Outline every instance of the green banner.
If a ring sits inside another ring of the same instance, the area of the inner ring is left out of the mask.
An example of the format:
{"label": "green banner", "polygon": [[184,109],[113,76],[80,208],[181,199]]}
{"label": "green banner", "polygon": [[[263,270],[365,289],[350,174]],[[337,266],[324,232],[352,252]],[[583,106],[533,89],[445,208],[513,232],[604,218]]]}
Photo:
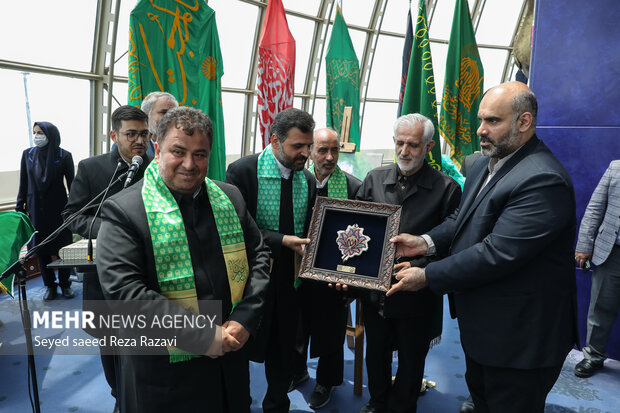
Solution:
{"label": "green banner", "polygon": [[478,110],[483,91],[483,68],[479,55],[468,6],[467,0],[457,0],[456,2],[447,56],[444,86],[440,115],[440,131],[441,135],[451,147],[451,158],[459,169],[464,157],[480,149],[479,140],[476,133],[479,123],[477,118]]}
{"label": "green banner", "polygon": [[208,175],[211,179],[224,180],[226,164],[224,126],[221,93],[221,79],[223,68],[219,39],[214,10],[201,0],[196,0],[187,2],[170,0],[139,0],[130,15],[128,103],[139,107],[144,96],[153,91],[165,91],[173,94],[181,105],[198,108],[208,115],[213,124],[213,146],[210,158]]}
{"label": "green banner", "polygon": [[414,32],[414,41],[412,45],[401,115],[413,113],[419,113],[430,119],[435,127],[435,133],[433,137],[435,144],[433,148],[426,157],[427,162],[436,169],[441,170],[442,161],[439,135],[436,94],[431,53],[428,34],[428,28],[424,1],[420,1],[417,20]]}
{"label": "green banner", "polygon": [[[28,241],[35,230],[28,216],[21,212],[10,211],[0,212],[0,227],[3,229],[0,232],[0,274],[2,273],[19,258],[19,254],[24,244]],[[14,273],[0,283],[0,291],[13,296],[13,285]]]}
{"label": "green banner", "polygon": [[344,108],[348,106],[352,106],[352,117],[349,141],[356,144],[356,151],[360,150],[360,74],[359,63],[345,22],[338,6],[326,55],[326,120],[327,126],[332,128],[339,132],[341,131]]}

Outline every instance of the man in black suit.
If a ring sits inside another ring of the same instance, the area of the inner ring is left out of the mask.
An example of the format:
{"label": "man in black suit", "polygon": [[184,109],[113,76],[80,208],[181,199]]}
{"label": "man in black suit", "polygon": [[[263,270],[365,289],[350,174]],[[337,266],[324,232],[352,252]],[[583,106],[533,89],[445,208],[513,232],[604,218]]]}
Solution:
{"label": "man in black suit", "polygon": [[[426,288],[418,292],[401,292],[388,298],[376,292],[362,293],[362,304],[367,341],[366,356],[370,402],[361,408],[360,413],[383,412],[415,412],[424,372],[425,358],[433,339],[441,334],[443,302],[441,295]],[[399,117],[394,124],[394,140],[397,163],[376,168],[369,172],[357,194],[357,199],[402,206],[400,232],[424,232],[439,224],[454,211],[460,201],[461,189],[456,181],[428,165],[424,158],[433,147],[434,126],[429,119],[419,114],[410,114]],[[424,267],[430,260],[418,254],[401,256],[396,269],[418,266]],[[398,370],[395,379],[392,383],[392,353],[394,349],[398,350]]]}
{"label": "man in black suit", "polygon": [[[180,107],[169,110],[158,125],[155,159],[158,163],[147,168],[144,179],[129,189],[109,199],[104,205],[98,248],[97,265],[106,298],[123,302],[138,300],[156,303],[155,314],[190,316],[204,310],[204,300],[221,301],[223,319],[216,321],[216,329],[194,329],[174,328],[179,348],[193,354],[209,356],[175,359],[174,353],[150,356],[121,354],[121,411],[126,412],[250,412],[249,361],[245,345],[249,338],[257,332],[267,287],[269,262],[268,251],[239,191],[231,185],[206,179],[213,138],[212,123],[205,114],[194,108]],[[183,250],[189,251],[189,258],[183,259]]]}
{"label": "man in black suit", "polygon": [[[316,376],[316,385],[308,401],[308,405],[314,409],[321,408],[329,402],[333,388],[343,382],[344,354],[343,343],[346,332],[348,309],[346,298],[339,292],[322,283],[304,281],[300,287],[301,309],[302,314],[297,348],[295,374],[289,391],[308,378],[306,362],[307,358],[308,343],[310,342],[310,357],[319,357]],[[317,196],[350,199],[354,199],[361,184],[359,179],[340,169],[338,163],[340,148],[340,136],[335,130],[328,128],[315,130],[310,157],[313,162],[312,169],[316,179]]]}
{"label": "man in black suit", "polygon": [[428,287],[437,294],[452,293],[467,365],[466,378],[477,412],[543,412],[547,395],[558,377],[566,355],[578,341],[576,322],[576,287],[573,258],[573,244],[576,226],[575,201],[571,178],[558,160],[535,134],[537,107],[536,97],[523,82],[510,82],[490,89],[483,98],[478,113],[481,124],[477,132],[480,137],[483,157],[476,162],[468,176],[459,209],[441,224],[420,237],[402,234],[393,239],[399,255],[450,253],[448,257],[422,268],[405,269],[396,274],[398,281],[388,292],[390,296],[400,290],[417,290]]}
{"label": "man in black suit", "polygon": [[310,240],[304,237],[307,231],[308,223],[315,197],[315,177],[304,168],[313,140],[314,121],[309,114],[299,109],[289,108],[277,114],[271,127],[271,143],[262,153],[247,156],[236,161],[227,168],[226,181],[238,187],[247,203],[249,212],[255,219],[271,252],[272,263],[271,276],[265,313],[252,359],[265,362],[265,372],[268,385],[262,408],[266,412],[287,412],[291,403],[287,395],[292,378],[292,370],[299,313],[299,298],[296,290],[297,278],[296,264]]}
{"label": "man in black suit", "polygon": [[[148,119],[146,114],[138,108],[128,105],[117,108],[111,116],[112,128],[110,135],[111,139],[116,145],[109,153],[85,159],[78,164],[78,170],[72,185],[67,204],[62,214],[64,219],[83,207],[108,186],[117,177],[127,171],[133,157],[137,155],[142,157],[143,161],[133,181],[141,179],[150,160],[145,154],[149,133],[147,125]],[[91,208],[78,217],[70,226],[71,231],[80,235],[85,238],[97,238],[101,220],[99,216],[94,218],[96,208]],[[96,271],[84,273],[83,292],[84,301],[105,300]],[[102,354],[101,359],[106,379],[112,390],[112,394],[116,399],[118,395],[116,389],[115,356]],[[123,183],[117,183],[108,190],[107,198],[123,189]],[[93,331],[88,332],[92,334],[98,334]],[[92,224],[92,232],[89,231]]]}

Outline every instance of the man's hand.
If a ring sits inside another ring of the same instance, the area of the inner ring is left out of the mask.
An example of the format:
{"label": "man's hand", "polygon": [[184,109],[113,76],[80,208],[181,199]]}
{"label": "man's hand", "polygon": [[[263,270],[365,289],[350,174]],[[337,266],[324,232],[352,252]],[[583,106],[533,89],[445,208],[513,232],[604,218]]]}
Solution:
{"label": "man's hand", "polygon": [[237,321],[229,320],[223,324],[224,331],[232,337],[239,344],[238,347],[234,347],[231,351],[236,351],[242,348],[248,340],[250,336],[250,334],[244,326]]}
{"label": "man's hand", "polygon": [[347,284],[335,283],[337,284],[329,283],[328,282],[328,287],[330,288],[334,288],[338,291],[342,291],[347,292],[349,287],[348,286]]}
{"label": "man's hand", "polygon": [[417,267],[410,267],[412,268],[403,269],[394,275],[398,282],[392,285],[390,289],[385,295],[389,296],[399,291],[417,291],[427,286],[425,274],[425,270]]}
{"label": "man's hand", "polygon": [[290,235],[284,235],[282,239],[282,245],[294,251],[303,257],[305,246],[310,243],[310,238],[300,238],[296,236]]}
{"label": "man's hand", "polygon": [[394,272],[397,272],[403,269],[411,268],[411,264],[409,261],[405,261],[400,263],[395,264],[393,268]]}
{"label": "man's hand", "polygon": [[391,242],[396,244],[396,254],[397,258],[402,257],[412,257],[420,255],[425,255],[428,250],[428,246],[425,240],[421,237],[408,234],[402,233],[390,239],[390,243]]}
{"label": "man's hand", "polygon": [[222,356],[225,352],[223,342],[224,337],[225,333],[222,327],[218,325],[215,332],[212,342],[207,351],[205,355],[211,358],[216,358]]}
{"label": "man's hand", "polygon": [[591,260],[593,255],[592,253],[589,253],[575,252],[575,260],[578,265],[580,268],[584,268],[584,265],[586,260]]}

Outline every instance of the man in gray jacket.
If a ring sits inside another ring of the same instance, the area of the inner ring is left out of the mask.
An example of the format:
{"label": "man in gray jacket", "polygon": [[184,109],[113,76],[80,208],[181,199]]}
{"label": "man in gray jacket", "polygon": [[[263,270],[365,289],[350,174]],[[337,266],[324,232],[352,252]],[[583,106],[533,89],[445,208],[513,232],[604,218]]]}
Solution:
{"label": "man in gray jacket", "polygon": [[603,363],[607,356],[605,348],[620,307],[620,238],[619,234],[620,222],[620,161],[612,161],[597,186],[586,209],[580,228],[576,248],[575,259],[579,266],[583,268],[589,259],[596,266],[593,272],[590,304],[588,313],[586,345],[583,349],[584,359],[575,366],[574,372],[576,376],[584,378],[590,377],[599,369],[603,367]]}

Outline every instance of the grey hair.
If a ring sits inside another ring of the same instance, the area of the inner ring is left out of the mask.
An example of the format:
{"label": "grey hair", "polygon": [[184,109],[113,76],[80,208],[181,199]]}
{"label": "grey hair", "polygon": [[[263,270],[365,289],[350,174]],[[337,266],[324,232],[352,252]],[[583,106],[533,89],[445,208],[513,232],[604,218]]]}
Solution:
{"label": "grey hair", "polygon": [[518,119],[523,113],[527,112],[531,113],[532,117],[532,126],[536,127],[537,113],[537,99],[535,95],[532,91],[528,90],[517,94],[513,97],[512,103],[512,107],[514,114],[514,120]]}
{"label": "grey hair", "polygon": [[402,127],[414,128],[417,124],[421,124],[424,129],[422,139],[425,145],[429,143],[432,139],[435,132],[435,128],[431,120],[424,116],[418,113],[410,113],[412,114],[403,115],[398,118],[393,125],[394,135],[396,138],[398,129]]}
{"label": "grey hair", "polygon": [[142,102],[141,106],[141,110],[145,112],[149,116],[155,103],[159,98],[164,97],[168,99],[169,101],[174,102],[174,106],[177,107],[178,103],[175,97],[171,94],[167,92],[155,91],[150,93],[146,96]]}

